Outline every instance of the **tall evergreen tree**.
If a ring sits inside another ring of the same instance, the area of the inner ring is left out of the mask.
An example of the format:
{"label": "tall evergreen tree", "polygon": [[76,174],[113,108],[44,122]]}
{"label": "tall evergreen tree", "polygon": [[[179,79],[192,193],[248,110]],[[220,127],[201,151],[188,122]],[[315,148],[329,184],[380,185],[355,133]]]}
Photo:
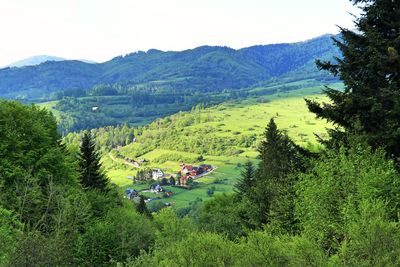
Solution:
{"label": "tall evergreen tree", "polygon": [[283,230],[290,231],[294,228],[294,188],[293,190],[295,180],[291,173],[302,170],[304,163],[302,149],[297,146],[285,133],[279,130],[273,119],[271,119],[265,131],[264,135],[265,139],[261,143],[259,150],[261,159],[259,168],[255,176],[253,189],[250,195],[251,202],[257,207],[258,211],[257,217],[252,219],[258,225],[271,222],[284,228]]}
{"label": "tall evergreen tree", "polygon": [[320,118],[324,118],[340,127],[330,132],[331,141],[345,138],[341,129],[353,132],[367,133],[368,143],[374,147],[384,146],[389,154],[396,157],[400,156],[400,59],[399,55],[400,45],[400,1],[386,0],[353,0],[352,2],[363,10],[361,16],[355,20],[356,30],[352,31],[341,27],[341,36],[333,40],[342,53],[342,58],[336,58],[333,62],[325,61],[316,61],[320,69],[328,71],[342,80],[345,86],[343,91],[330,88],[324,90],[331,102],[321,104],[311,100],[306,100],[310,111],[315,113]]}
{"label": "tall evergreen tree", "polygon": [[145,201],[145,197],[141,195],[140,196],[140,200],[138,204],[136,204],[136,210],[140,213],[147,216],[147,217],[151,218],[152,216],[146,205]]}
{"label": "tall evergreen tree", "polygon": [[241,176],[238,181],[235,185],[234,188],[237,193],[238,193],[239,197],[246,196],[251,193],[250,191],[254,184],[254,181],[256,169],[253,164],[249,159],[245,164],[244,163],[243,169],[241,172]]}
{"label": "tall evergreen tree", "polygon": [[80,180],[83,187],[87,189],[97,189],[104,192],[108,191],[109,180],[101,171],[100,157],[96,149],[94,141],[90,132],[85,130],[82,140],[79,157],[80,161],[79,163],[80,171]]}

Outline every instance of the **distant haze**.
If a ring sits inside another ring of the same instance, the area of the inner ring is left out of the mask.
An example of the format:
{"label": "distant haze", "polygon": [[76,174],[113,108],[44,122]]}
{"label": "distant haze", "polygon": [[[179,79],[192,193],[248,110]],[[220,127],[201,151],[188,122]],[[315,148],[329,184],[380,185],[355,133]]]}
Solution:
{"label": "distant haze", "polygon": [[291,42],[304,40],[327,33],[338,33],[336,25],[353,28],[352,17],[348,12],[356,14],[360,12],[347,0],[218,0],[124,0],[67,0],[16,0],[14,1],[0,1],[0,20],[2,40],[0,44],[0,68],[13,62],[36,55],[52,55],[68,59],[85,59],[102,62],[117,56],[140,50],[155,48],[165,50],[181,50],[202,45],[218,45],[239,48],[259,44]]}
{"label": "distant haze", "polygon": [[40,55],[31,57],[15,62],[14,62],[6,66],[9,67],[17,67],[30,66],[37,65],[44,62],[49,61],[61,61],[66,60],[63,58],[50,56],[44,55]]}

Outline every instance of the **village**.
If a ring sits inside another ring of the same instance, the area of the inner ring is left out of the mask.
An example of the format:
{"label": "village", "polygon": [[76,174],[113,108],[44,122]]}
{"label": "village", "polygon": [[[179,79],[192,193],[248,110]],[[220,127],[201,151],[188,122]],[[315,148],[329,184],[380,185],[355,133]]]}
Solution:
{"label": "village", "polygon": [[[143,195],[143,193],[147,193],[146,196],[149,193],[154,194],[154,197],[149,197],[145,199],[146,204],[147,203],[154,200],[171,197],[174,193],[170,190],[163,188],[167,186],[177,187],[189,190],[193,188],[198,182],[195,181],[196,179],[209,174],[217,168],[213,166],[208,164],[202,164],[198,166],[189,165],[189,164],[182,163],[179,165],[179,169],[176,173],[170,174],[164,173],[160,168],[151,169],[151,179],[152,183],[149,183],[148,188],[140,189],[126,188],[124,197],[136,202],[140,201],[140,195]],[[172,204],[168,202],[164,205],[169,206]]]}

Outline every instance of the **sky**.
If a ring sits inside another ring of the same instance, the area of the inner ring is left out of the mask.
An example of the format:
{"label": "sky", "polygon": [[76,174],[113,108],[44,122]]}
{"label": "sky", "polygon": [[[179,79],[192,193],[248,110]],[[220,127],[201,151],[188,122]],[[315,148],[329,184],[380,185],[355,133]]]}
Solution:
{"label": "sky", "polygon": [[358,16],[359,12],[348,0],[0,0],[0,67],[34,55],[46,55],[57,56],[69,59],[84,59],[103,62],[117,56],[141,50],[146,51],[150,49],[171,50],[178,51],[204,45],[228,46],[236,49],[253,45],[303,41],[328,33],[338,33],[337,25],[352,29],[354,17],[350,13]]}

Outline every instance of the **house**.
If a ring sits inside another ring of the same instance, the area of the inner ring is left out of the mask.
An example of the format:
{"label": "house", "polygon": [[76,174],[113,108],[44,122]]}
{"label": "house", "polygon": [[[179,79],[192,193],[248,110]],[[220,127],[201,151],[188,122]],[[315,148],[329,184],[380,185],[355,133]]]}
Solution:
{"label": "house", "polygon": [[193,166],[191,165],[186,165],[185,163],[181,163],[183,164],[180,164],[180,170],[182,175],[185,175],[189,173],[193,170]]}
{"label": "house", "polygon": [[182,176],[187,176],[194,177],[198,175],[198,167],[195,167],[191,165],[187,165],[183,163],[181,164],[180,165],[180,171]]}
{"label": "house", "polygon": [[152,172],[152,176],[153,180],[157,180],[164,177],[164,173],[159,169],[153,169]]}
{"label": "house", "polygon": [[203,169],[203,172],[208,172],[212,170],[213,169],[211,165],[205,164],[201,164],[203,165],[198,166]]}
{"label": "house", "polygon": [[207,174],[207,173],[212,171],[213,170],[213,166],[207,164],[203,164],[199,166],[187,165],[186,164],[182,162],[180,165],[180,169],[179,171],[181,175],[179,182],[181,186],[186,186],[189,178],[196,179],[199,175],[203,174]]}
{"label": "house", "polygon": [[153,193],[163,192],[163,188],[158,184],[152,184],[150,187],[150,191]]}
{"label": "house", "polygon": [[182,186],[186,186],[188,181],[190,177],[189,175],[182,175],[180,178],[180,185]]}
{"label": "house", "polygon": [[138,196],[138,191],[129,188],[125,190],[125,197],[132,200],[133,199]]}

